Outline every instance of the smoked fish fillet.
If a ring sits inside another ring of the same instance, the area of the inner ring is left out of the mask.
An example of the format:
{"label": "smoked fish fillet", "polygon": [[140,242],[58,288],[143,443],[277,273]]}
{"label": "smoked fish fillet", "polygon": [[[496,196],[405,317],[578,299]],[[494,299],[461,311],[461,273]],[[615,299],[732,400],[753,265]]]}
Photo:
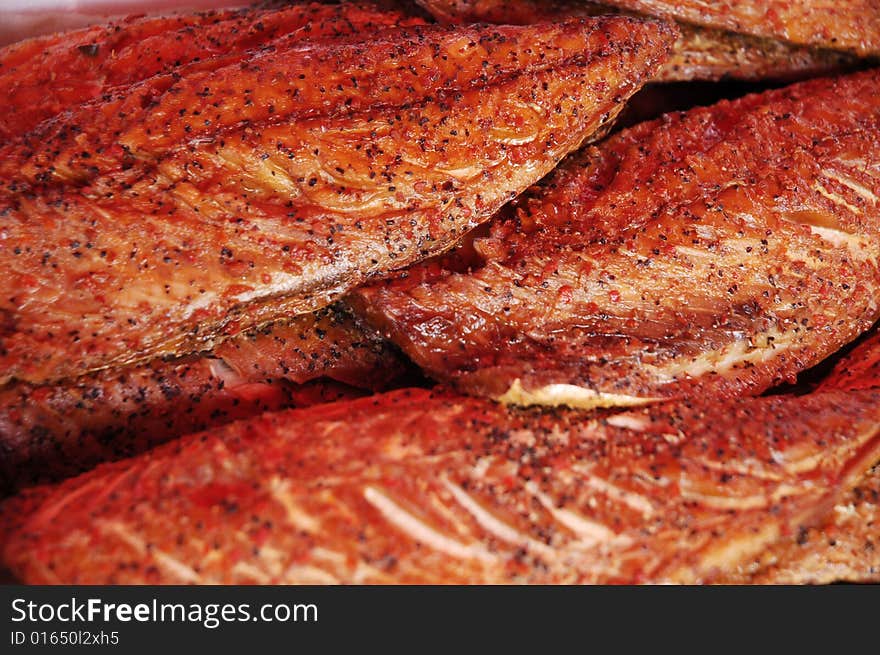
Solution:
{"label": "smoked fish fillet", "polygon": [[821,383],[821,388],[834,389],[860,389],[880,386],[880,327],[876,327],[868,334],[861,343],[841,360]]}
{"label": "smoked fish fillet", "polygon": [[[655,81],[667,82],[678,81],[734,79],[747,80],[794,80],[853,68],[859,59],[853,55],[829,49],[795,45],[767,37],[758,37],[684,23],[677,23],[680,33],[670,58],[657,73]],[[481,21],[506,24],[525,24],[561,19],[572,16],[592,16],[620,11],[613,7],[584,1],[506,0],[418,0],[420,4],[439,20],[452,23]]]}
{"label": "smoked fish fillet", "polygon": [[616,414],[512,408],[486,400],[409,388],[363,399],[265,415],[172,442],[133,459],[106,465],[54,487],[37,487],[6,501],[0,509],[0,560],[21,583],[581,583],[712,582],[775,545],[822,521],[880,456],[880,390],[838,391],[709,402],[671,402]]}
{"label": "smoked fish fillet", "polygon": [[[374,31],[398,25],[425,23],[421,19],[353,3],[333,6],[314,3],[301,3],[273,10],[254,8],[152,17],[132,17],[104,26],[98,26],[26,40],[0,49],[0,96],[7,102],[0,119],[0,138],[5,141],[28,132],[41,122],[88,101],[99,99],[115,90],[160,74],[173,73],[186,65],[186,70],[208,70],[223,63],[231,63],[255,47],[277,47],[302,40],[348,35],[358,31]],[[168,84],[174,76],[163,78]]]}
{"label": "smoked fish fillet", "polygon": [[[285,80],[285,66],[306,67],[310,59],[295,56],[304,43],[325,44],[362,43],[370,35],[397,28],[426,24],[423,19],[351,3],[332,5],[309,3],[270,13],[247,9],[216,24],[208,23],[174,31],[175,23],[187,17],[169,18],[170,29],[143,40],[138,21],[118,34],[111,25],[103,40],[91,39],[89,43],[108,55],[83,72],[81,52],[63,43],[62,52],[52,50],[0,76],[10,98],[6,121],[18,122],[22,129],[0,148],[0,176],[10,181],[68,182],[90,180],[103,171],[130,168],[140,155],[135,140],[124,135],[161,108],[155,106],[163,97],[184,95],[182,106],[191,108],[190,123],[210,106],[217,116],[199,125],[185,124],[187,119],[172,121],[181,124],[152,128],[170,130],[163,144],[167,150],[174,138],[202,132],[211,137],[223,113],[228,121],[255,121],[265,116],[260,90],[248,87]],[[208,94],[205,87],[188,90],[185,80],[233,86]],[[235,100],[224,101],[223,95],[238,92],[249,97],[237,99],[254,110],[244,112]],[[209,105],[186,96],[193,93],[214,102]],[[41,124],[28,116],[42,117],[56,117]],[[71,89],[55,103],[53,94]],[[138,65],[131,60],[142,57],[150,63]],[[74,31],[69,40],[77,43],[79,31]],[[37,103],[38,109],[31,113],[28,103]],[[113,47],[125,45],[118,55]],[[206,18],[197,14],[190,22]],[[298,97],[299,90],[287,88]]]}
{"label": "smoked fish fillet", "polygon": [[795,540],[764,554],[749,567],[743,567],[743,574],[724,579],[725,584],[824,584],[836,582],[880,583],[880,468],[875,468],[835,507],[830,522],[800,531]]}
{"label": "smoked fish fillet", "polygon": [[[787,584],[822,584],[840,581],[861,582],[880,582],[880,464],[861,480],[836,506],[826,522],[799,531],[797,538],[768,549],[753,560],[740,566],[737,572],[725,578],[724,583]],[[846,356],[840,359],[832,371],[819,386],[820,391],[832,389],[854,391],[880,388],[880,329],[876,328]]]}
{"label": "smoked fish fillet", "polygon": [[408,375],[409,367],[392,346],[355,322],[337,306],[242,333],[220,344],[214,351],[170,360],[157,360],[144,365],[110,369],[53,385],[11,384],[0,390],[0,496],[14,489],[73,475],[106,461],[132,456],[170,439],[270,411],[365,395],[367,390],[386,390]]}
{"label": "smoked fish fillet", "polygon": [[[626,101],[659,67],[676,35],[662,22],[609,17],[533,26],[413,26],[360,36],[363,41],[302,43],[288,49],[262,53],[227,68],[185,76],[160,97],[110,126],[98,118],[77,132],[77,149],[94,139],[125,147],[85,150],[64,163],[66,181],[8,182],[0,194],[0,286],[0,384],[11,379],[41,383],[155,358],[210,349],[216,341],[277,318],[314,311],[367,280],[448,249],[464,234],[546,173],[616,115]],[[70,178],[83,162],[94,162],[83,170],[89,184]]]}
{"label": "smoked fish fillet", "polygon": [[443,259],[413,267],[405,277],[364,287],[351,295],[350,303],[430,375],[468,392],[522,404],[566,404],[584,407],[643,404],[662,398],[703,392],[718,397],[757,394],[820,362],[869,328],[880,316],[880,104],[880,69],[837,78],[817,80],[663,117],[625,130],[570,159],[494,221],[488,233],[473,237],[471,260],[449,266]]}
{"label": "smoked fish fillet", "polygon": [[777,38],[790,43],[850,51],[861,56],[880,55],[880,0],[675,0],[602,0],[602,3],[648,15],[670,18],[706,27],[722,29],[762,37]]}

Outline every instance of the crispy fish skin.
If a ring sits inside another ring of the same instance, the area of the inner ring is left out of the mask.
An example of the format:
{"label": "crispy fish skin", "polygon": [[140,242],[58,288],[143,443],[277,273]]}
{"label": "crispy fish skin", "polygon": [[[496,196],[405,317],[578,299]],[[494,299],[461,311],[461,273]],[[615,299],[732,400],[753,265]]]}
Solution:
{"label": "crispy fish skin", "polygon": [[24,583],[579,583],[712,582],[781,541],[822,520],[880,455],[880,390],[742,399],[718,403],[675,402],[604,417],[567,410],[542,411],[509,408],[489,401],[422,390],[405,390],[364,399],[272,414],[175,441],[132,460],[107,465],[55,487],[37,488],[6,502],[2,509],[2,562]]}
{"label": "crispy fish skin", "polygon": [[[186,77],[194,102],[238,102],[234,120],[254,119],[252,123],[209,139],[202,119],[194,141],[159,160],[149,172],[108,175],[88,187],[11,192],[0,203],[5,225],[0,242],[0,382],[15,379],[38,383],[163,356],[204,350],[231,334],[281,317],[313,311],[367,280],[449,248],[463,233],[489,218],[501,205],[551,170],[558,161],[616,115],[625,101],[658,68],[675,36],[665,24],[614,17],[549,25],[405,28],[360,44],[307,44],[293,53],[306,63],[287,85],[262,80],[260,58],[244,73],[261,95],[258,103],[221,85],[202,98]],[[186,128],[170,119],[188,99],[172,93],[149,116],[159,124]],[[261,123],[255,117],[274,114],[270,96],[286,103],[282,118]],[[163,127],[153,140],[163,142],[168,134]]]}
{"label": "crispy fish skin", "polygon": [[[826,49],[793,45],[771,38],[764,38],[679,23],[680,34],[669,60],[658,72],[655,81],[672,82],[676,81],[733,79],[746,80],[794,80],[848,69],[855,65],[858,59],[851,55]],[[620,10],[597,3],[570,1],[546,2],[542,0],[419,0],[419,4],[423,6],[439,20],[453,23],[480,21],[510,24],[526,24],[575,16],[594,16]]]}
{"label": "crispy fish skin", "polygon": [[237,335],[219,345],[214,351],[172,360],[157,360],[145,365],[109,370],[52,385],[11,384],[0,390],[0,496],[15,489],[74,475],[99,463],[132,456],[175,437],[271,411],[363,395],[365,390],[383,390],[392,386],[408,372],[408,367],[394,348],[337,308],[333,307]]}
{"label": "crispy fish skin", "polygon": [[842,2],[835,0],[727,0],[708,2],[701,0],[601,0],[606,4],[648,15],[670,18],[707,27],[716,28],[762,37],[776,38],[796,44],[848,51],[863,56],[880,56],[880,2],[876,0],[849,0]]}
{"label": "crispy fish skin", "polygon": [[834,79],[822,79],[664,117],[621,132],[600,145],[583,150],[498,217],[488,237],[474,238],[475,260],[458,270],[433,262],[414,267],[406,277],[355,290],[348,301],[434,378],[454,383],[460,390],[523,404],[628,405],[691,393],[710,393],[717,397],[760,393],[825,358],[869,328],[880,315],[878,244],[880,240],[880,124],[876,97],[880,87],[880,71],[874,70]]}

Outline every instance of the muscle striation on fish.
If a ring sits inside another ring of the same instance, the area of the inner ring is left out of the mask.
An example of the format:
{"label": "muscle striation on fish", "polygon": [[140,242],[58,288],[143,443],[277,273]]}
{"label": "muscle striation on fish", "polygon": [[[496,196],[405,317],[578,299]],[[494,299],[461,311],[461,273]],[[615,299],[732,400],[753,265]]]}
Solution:
{"label": "muscle striation on fish", "polygon": [[862,56],[880,54],[880,0],[724,0],[708,2],[701,0],[602,0],[602,3],[649,15],[671,18],[701,26],[728,30],[756,36],[780,39],[791,43],[849,51]]}
{"label": "muscle striation on fish", "polygon": [[316,310],[363,282],[442,251],[543,175],[610,120],[665,59],[675,32],[663,23],[611,17],[535,26],[402,27],[338,42],[312,41],[256,54],[229,67],[186,74],[163,93],[122,116],[95,108],[87,124],[70,125],[70,116],[55,122],[69,155],[59,155],[52,139],[40,146],[53,165],[27,180],[29,164],[7,157],[4,191],[0,193],[0,384],[11,379],[40,383],[165,356],[201,351],[237,332],[283,317]]}
{"label": "muscle striation on fish", "polygon": [[395,349],[335,306],[314,314],[304,315],[237,335],[219,345],[214,351],[170,360],[157,360],[145,365],[111,369],[51,385],[11,384],[0,390],[0,497],[15,489],[71,476],[103,462],[133,456],[169,439],[270,411],[334,401],[402,385],[405,378],[411,378],[410,367]]}
{"label": "muscle striation on fish", "polygon": [[0,137],[5,141],[25,134],[47,119],[75,109],[80,104],[118,94],[124,95],[126,87],[157,75],[168,74],[153,81],[155,90],[168,85],[183,72],[205,71],[243,59],[252,49],[274,49],[305,40],[350,36],[358,31],[371,32],[394,26],[424,24],[423,20],[390,11],[381,11],[368,5],[349,2],[344,5],[302,3],[278,9],[253,8],[151,17],[130,17],[114,23],[40,37],[13,44],[0,50],[0,95],[6,102],[0,121]]}
{"label": "muscle striation on fish", "polygon": [[[680,33],[671,56],[654,80],[666,82],[676,81],[733,79],[746,80],[793,80],[855,68],[860,60],[856,55],[827,48],[796,45],[767,36],[763,37],[678,22]],[[576,16],[591,16],[621,12],[618,8],[591,2],[572,0],[419,0],[420,4],[441,21],[455,23],[481,21],[506,24],[527,24]]]}
{"label": "muscle striation on fish", "polygon": [[355,290],[348,301],[430,375],[466,391],[520,404],[569,404],[583,407],[644,404],[661,398],[698,393],[720,398],[760,392],[793,378],[865,332],[880,316],[880,158],[879,69],[831,79],[820,79],[660,118],[624,131],[568,160],[544,182],[527,193],[472,240],[466,261],[450,264],[454,257],[416,265],[406,276]]}
{"label": "muscle striation on fish", "polygon": [[724,401],[673,402],[616,414],[510,408],[486,400],[410,389],[358,400],[272,414],[177,440],[134,459],[103,466],[55,487],[35,488],[5,502],[0,511],[0,559],[20,581],[28,583],[579,583],[713,582],[822,521],[880,456],[880,390],[836,391]]}

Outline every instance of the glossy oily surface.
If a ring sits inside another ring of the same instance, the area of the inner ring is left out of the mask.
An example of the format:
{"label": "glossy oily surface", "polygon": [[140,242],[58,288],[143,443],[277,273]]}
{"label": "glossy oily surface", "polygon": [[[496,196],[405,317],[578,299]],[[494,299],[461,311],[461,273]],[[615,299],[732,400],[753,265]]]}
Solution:
{"label": "glossy oily surface", "polygon": [[53,488],[35,488],[2,506],[2,562],[24,583],[458,583],[711,582],[743,565],[772,545],[795,538],[802,528],[821,522],[880,455],[880,389],[705,403],[679,402],[602,417],[569,410],[546,411],[513,409],[481,399],[410,389],[358,400],[266,415],[173,442],[134,459],[104,466]]}
{"label": "glossy oily surface", "polygon": [[322,307],[355,286],[448,248],[464,232],[489,218],[501,205],[551,170],[557,162],[614,117],[625,101],[660,66],[675,35],[665,24],[624,18],[602,18],[536,26],[404,27],[332,40],[314,40],[256,54],[231,66],[188,74],[145,104],[137,100],[138,87],[125,97],[134,104],[130,113],[99,107],[88,109],[89,123],[74,127],[61,119],[29,164],[5,156],[0,197],[0,380],[44,382],[164,356],[200,351],[241,330]]}
{"label": "glossy oily surface", "polygon": [[[671,56],[657,74],[655,81],[721,80],[726,79],[751,80],[793,80],[852,68],[858,60],[854,55],[824,48],[794,45],[769,36],[761,37],[686,23],[677,23],[680,33]],[[456,23],[481,21],[506,24],[526,24],[551,20],[561,20],[573,16],[593,16],[621,11],[603,4],[569,0],[419,0],[421,4],[439,20]]]}
{"label": "glossy oily surface", "polygon": [[488,233],[473,237],[471,261],[451,267],[443,259],[412,268],[406,277],[358,289],[349,301],[431,375],[466,391],[523,404],[567,404],[587,407],[646,403],[658,398],[697,393],[723,397],[760,393],[824,359],[868,329],[880,313],[878,245],[880,241],[880,111],[876,102],[880,73],[876,70],[833,79],[821,79],[663,117],[623,131],[572,158],[496,218]]}
{"label": "glossy oily surface", "polygon": [[214,351],[168,360],[154,360],[148,364],[110,369],[67,381],[43,385],[13,383],[0,390],[0,496],[16,488],[70,476],[101,463],[132,456],[178,436],[284,408],[308,406],[390,388],[405,376],[409,367],[393,347],[334,307],[236,335],[218,346]]}

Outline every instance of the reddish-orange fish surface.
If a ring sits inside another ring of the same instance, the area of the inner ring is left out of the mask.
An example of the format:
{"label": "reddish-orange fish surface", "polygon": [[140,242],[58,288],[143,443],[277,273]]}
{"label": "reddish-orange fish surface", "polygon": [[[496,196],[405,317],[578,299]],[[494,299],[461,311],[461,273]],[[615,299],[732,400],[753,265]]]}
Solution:
{"label": "reddish-orange fish surface", "polygon": [[571,159],[492,223],[489,235],[474,237],[470,262],[450,264],[442,259],[412,268],[407,277],[359,289],[350,300],[355,306],[431,375],[471,392],[523,404],[628,405],[686,393],[711,393],[721,396],[758,393],[823,360],[872,325],[880,313],[880,104],[880,70],[831,79],[821,79],[665,117],[624,131]]}
{"label": "reddish-orange fish surface", "polygon": [[415,26],[357,35],[345,41],[312,41],[256,54],[232,66],[185,75],[160,96],[130,108],[132,113],[105,115],[99,105],[73,126],[65,116],[55,122],[58,140],[34,142],[53,163],[46,180],[27,179],[28,165],[9,157],[0,206],[4,226],[0,238],[0,382],[13,378],[38,383],[155,357],[204,350],[228,335],[282,317],[314,310],[370,278],[442,251],[545,173],[610,119],[664,60],[675,34],[663,23],[612,17],[533,26]]}
{"label": "reddish-orange fish surface", "polygon": [[865,583],[880,582],[880,466],[867,476],[835,507],[828,522],[799,531],[796,539],[764,553],[753,562],[742,568],[742,572],[722,581],[737,584],[823,584],[845,581]]}
{"label": "reddish-orange fish surface", "polygon": [[253,416],[266,411],[315,404],[389,388],[409,370],[395,349],[335,307],[247,332],[223,342],[212,352],[171,360],[157,360],[145,365],[111,369],[53,385],[10,384],[0,391],[0,495],[20,487],[76,474],[101,462],[132,456],[171,438]]}
{"label": "reddish-orange fish surface", "polygon": [[24,41],[0,50],[0,94],[6,102],[0,121],[0,136],[5,140],[27,132],[42,121],[90,100],[101,98],[115,89],[189,65],[188,70],[207,70],[243,57],[249,49],[261,47],[275,48],[301,40],[349,35],[359,30],[374,31],[400,24],[420,24],[423,20],[352,3],[341,6],[301,3],[275,10],[245,9],[143,18],[134,17],[106,26],[98,26]]}
{"label": "reddish-orange fish surface", "polygon": [[858,346],[845,356],[841,360],[822,383],[820,387],[830,389],[859,389],[880,386],[880,325],[871,331]]}
{"label": "reddish-orange fish surface", "polygon": [[851,51],[860,55],[880,55],[880,0],[675,0],[602,0],[602,3],[649,15],[667,17],[699,25],[763,37],[777,38],[791,43]]}
{"label": "reddish-orange fish surface", "polygon": [[[854,55],[829,49],[795,45],[769,37],[760,37],[686,23],[678,23],[680,33],[672,55],[655,77],[659,81],[714,80],[730,78],[747,80],[782,79],[792,80],[853,67],[858,60]],[[441,21],[454,22],[482,21],[507,24],[526,24],[574,16],[597,15],[620,11],[607,5],[575,0],[418,0],[420,4]]]}
{"label": "reddish-orange fish surface", "polygon": [[823,520],[880,455],[880,389],[704,402],[675,402],[613,415],[561,410],[512,409],[489,401],[422,390],[405,390],[358,400],[272,414],[172,442],[132,460],[106,465],[56,487],[37,488],[7,501],[0,513],[2,561],[22,583],[433,583],[710,582],[736,570],[769,547],[789,540]]}
{"label": "reddish-orange fish surface", "polygon": [[[794,541],[786,541],[761,553],[753,560],[743,564],[735,574],[723,581],[731,583],[782,584],[820,584],[838,581],[871,582],[880,581],[880,465],[878,465],[837,504],[826,522],[801,530]],[[823,381],[819,388],[855,391],[880,388],[880,330],[875,329],[855,348],[838,362],[831,374]]]}

